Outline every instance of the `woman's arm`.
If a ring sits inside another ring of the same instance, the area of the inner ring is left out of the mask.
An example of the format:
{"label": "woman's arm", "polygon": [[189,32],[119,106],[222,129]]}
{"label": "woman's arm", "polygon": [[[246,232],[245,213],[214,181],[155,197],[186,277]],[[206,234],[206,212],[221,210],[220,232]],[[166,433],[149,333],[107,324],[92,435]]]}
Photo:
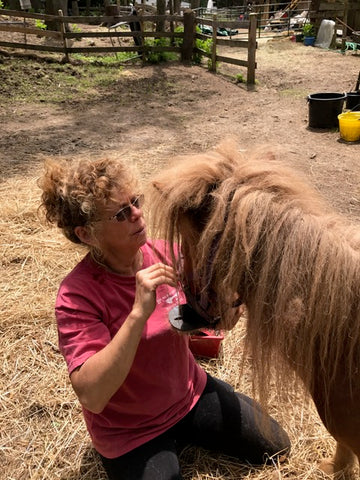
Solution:
{"label": "woman's arm", "polygon": [[101,350],[86,360],[84,364],[74,370],[70,376],[71,383],[81,403],[85,408],[94,413],[101,413],[110,399],[120,387],[125,380],[131,368],[144,327],[148,319],[156,307],[156,287],[162,284],[167,284],[171,286],[176,286],[176,276],[174,270],[170,267],[161,263],[158,263],[136,273],[136,289],[134,305],[131,311],[121,327],[109,343]]}

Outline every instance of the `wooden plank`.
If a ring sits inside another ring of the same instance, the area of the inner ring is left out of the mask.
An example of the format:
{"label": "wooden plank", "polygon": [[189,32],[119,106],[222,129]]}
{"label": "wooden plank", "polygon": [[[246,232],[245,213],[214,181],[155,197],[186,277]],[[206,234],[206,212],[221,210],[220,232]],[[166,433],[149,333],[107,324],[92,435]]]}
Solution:
{"label": "wooden plank", "polygon": [[211,19],[207,19],[199,17],[196,17],[195,20],[197,25],[203,25],[212,26],[213,21]]}
{"label": "wooden plank", "polygon": [[125,46],[91,47],[75,47],[73,46],[68,48],[69,53],[87,53],[91,55],[93,53],[102,53],[125,52],[138,52],[142,50],[142,46],[135,46],[129,47],[130,46]]}
{"label": "wooden plank", "polygon": [[164,47],[162,46],[153,46],[149,48],[147,47],[145,47],[146,50],[152,52],[173,52],[181,54],[182,50],[181,47],[169,46]]}
{"label": "wooden plank", "polygon": [[257,14],[251,13],[249,16],[250,23],[248,33],[248,40],[249,42],[247,64],[248,62],[247,77],[247,85],[253,85],[255,84],[256,54],[256,50],[257,44],[256,40],[257,18]]}
{"label": "wooden plank", "polygon": [[20,43],[8,42],[0,41],[0,46],[13,48],[22,49],[26,49],[49,52],[54,52],[65,53],[64,49],[63,47],[44,45],[37,45],[25,43]]}
{"label": "wooden plank", "polygon": [[195,26],[195,17],[194,12],[189,9],[184,12],[183,22],[184,26],[184,33],[182,47],[182,61],[186,63],[190,63],[192,59],[193,53],[194,44]]}
{"label": "wooden plank", "polygon": [[333,3],[323,2],[324,3],[320,3],[319,10],[318,10],[319,12],[326,11],[343,11],[344,9],[344,4]]}
{"label": "wooden plank", "polygon": [[111,31],[109,32],[96,32],[78,33],[68,32],[65,34],[67,38],[75,39],[88,38],[107,38],[111,37],[113,38],[141,36],[147,37],[160,38],[168,38],[173,37],[180,38],[184,37],[182,32],[173,33],[169,32],[150,32],[130,31]]}
{"label": "wooden plank", "polygon": [[[61,34],[63,42],[65,54],[65,56],[64,58],[66,62],[70,62],[68,50],[68,41],[66,37],[65,38],[66,31],[65,27],[65,23],[62,22],[60,25]],[[63,17],[63,13],[61,9],[58,10],[59,17]]]}
{"label": "wooden plank", "polygon": [[311,18],[318,18],[325,19],[323,18],[333,19],[336,17],[342,18],[343,16],[343,11],[340,12],[336,11],[326,11],[322,12],[319,12],[311,14]]}
{"label": "wooden plank", "polygon": [[[225,28],[235,29],[238,28],[243,28],[244,22],[242,21],[229,20],[225,20],[219,19],[218,21],[217,19],[218,27]],[[212,26],[213,22],[212,20],[208,19],[204,19],[200,17],[196,17],[196,22],[199,26],[202,25]]]}
{"label": "wooden plank", "polygon": [[195,38],[206,41],[207,40],[212,38],[213,37],[205,34],[200,33],[196,33],[195,36]]}
{"label": "wooden plank", "polygon": [[123,22],[128,23],[132,23],[136,21],[140,21],[140,17],[145,21],[154,22],[161,21],[170,22],[172,21],[183,22],[183,17],[176,15],[145,15],[141,14],[136,16],[132,15],[107,16],[97,17],[86,17],[78,16],[80,17],[67,16],[63,18],[66,23],[90,23],[96,19],[97,23],[109,23],[113,22],[116,23]]}
{"label": "wooden plank", "polygon": [[[343,27],[342,38],[342,42],[341,51],[344,53],[346,49],[346,40],[348,32],[348,27],[344,28]],[[348,0],[344,0],[344,4],[343,23],[346,25],[348,21]]]}
{"label": "wooden plank", "polygon": [[62,38],[60,32],[42,30],[35,28],[16,26],[7,27],[9,26],[3,26],[0,22],[0,31],[30,34],[33,34],[40,37],[49,37],[59,39],[57,38]]}
{"label": "wooden plank", "polygon": [[217,38],[217,44],[222,45],[238,48],[248,48],[249,42],[244,40],[230,39],[227,40],[226,38]]}
{"label": "wooden plank", "polygon": [[138,52],[142,51],[157,52],[173,52],[181,54],[181,47],[150,47],[134,46],[128,47],[130,46],[96,47],[76,47],[72,46],[67,48],[69,53],[90,53],[88,54],[97,53],[101,53],[124,52]]}
{"label": "wooden plank", "polygon": [[0,15],[5,16],[17,17],[24,18],[28,18],[39,19],[44,21],[46,20],[53,21],[59,18],[55,15],[48,15],[32,13],[15,10],[0,9]]}
{"label": "wooden plank", "polygon": [[[65,23],[69,23],[100,24],[105,23],[105,24],[113,22],[116,23],[123,21],[127,23],[131,23],[135,21],[139,21],[139,17],[143,17],[144,21],[148,21],[153,22],[161,20],[166,21],[174,21],[182,23],[183,17],[179,15],[138,15],[137,17],[133,15],[121,15],[117,16],[101,16],[97,17],[91,16],[64,16],[61,20]],[[0,15],[25,18],[39,19],[45,21],[43,22],[60,20],[60,17],[56,15],[40,14],[20,11],[14,10],[0,9]]]}
{"label": "wooden plank", "polygon": [[248,62],[244,60],[228,57],[216,55],[216,61],[233,64],[235,65],[248,67]]}
{"label": "wooden plank", "polygon": [[218,27],[216,14],[214,14],[213,17],[213,23],[212,42],[212,46],[211,65],[210,70],[216,73],[216,64],[217,36],[217,27]]}
{"label": "wooden plank", "polygon": [[211,58],[212,57],[211,53],[209,53],[197,47],[195,47],[194,50],[195,53],[198,53],[207,58]]}

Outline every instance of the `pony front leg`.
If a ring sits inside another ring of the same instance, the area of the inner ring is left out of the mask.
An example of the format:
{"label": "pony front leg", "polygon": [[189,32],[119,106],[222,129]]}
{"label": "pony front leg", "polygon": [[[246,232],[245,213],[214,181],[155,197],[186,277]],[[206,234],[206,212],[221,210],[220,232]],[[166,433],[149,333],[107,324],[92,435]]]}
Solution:
{"label": "pony front leg", "polygon": [[[319,466],[322,471],[329,475],[334,475],[334,478],[340,478],[346,480],[353,480],[360,477],[355,477],[353,471],[356,466],[357,462],[357,457],[349,448],[338,442],[337,441],[336,451],[333,457],[324,459]],[[335,475],[339,473],[339,476]]]}

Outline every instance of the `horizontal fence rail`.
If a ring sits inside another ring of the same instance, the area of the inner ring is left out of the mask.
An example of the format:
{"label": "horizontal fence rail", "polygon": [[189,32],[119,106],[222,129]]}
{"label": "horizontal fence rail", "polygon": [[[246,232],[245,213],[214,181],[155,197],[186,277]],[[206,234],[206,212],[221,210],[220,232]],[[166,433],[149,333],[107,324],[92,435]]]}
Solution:
{"label": "horizontal fence rail", "polygon": [[[14,38],[10,40],[0,40],[0,46],[13,49],[31,50],[64,54],[66,61],[70,61],[69,55],[77,53],[84,54],[99,54],[125,52],[134,53],[134,58],[141,58],[145,61],[147,53],[172,52],[180,55],[182,61],[186,63],[191,61],[194,54],[199,54],[211,60],[210,69],[215,72],[218,62],[229,63],[247,68],[247,84],[255,84],[255,63],[257,14],[249,14],[247,33],[247,40],[234,38],[230,34],[229,38],[219,38],[217,34],[219,28],[233,30],[243,27],[243,22],[239,19],[231,20],[214,15],[210,18],[196,17],[194,11],[188,10],[184,11],[183,15],[131,15],[127,12],[121,15],[93,17],[87,16],[64,16],[60,10],[58,15],[52,15],[19,11],[0,9],[0,31],[14,34]],[[244,50],[246,58],[242,59],[233,58],[217,54],[217,47],[222,45]],[[109,39],[109,45],[99,46],[94,45],[84,46],[76,46],[76,40],[84,38],[93,39],[98,38]],[[71,25],[78,24],[104,28],[100,31],[87,31],[81,32],[71,31]],[[146,44],[147,38],[160,39],[171,39],[168,46]],[[203,50],[197,46],[196,40],[208,40],[212,40],[211,47],[211,52]],[[50,45],[40,43],[43,38],[49,38],[55,40],[60,45]],[[37,28],[36,23],[41,21],[41,25],[57,25],[52,30]],[[135,45],[120,45],[121,38],[127,39],[132,38]],[[208,35],[198,32],[205,25],[211,28],[212,34]],[[171,27],[164,31],[156,31],[156,26],[161,24]],[[182,27],[182,31],[174,31],[174,25]],[[16,33],[24,36],[22,41],[18,40],[19,35],[15,38]]]}

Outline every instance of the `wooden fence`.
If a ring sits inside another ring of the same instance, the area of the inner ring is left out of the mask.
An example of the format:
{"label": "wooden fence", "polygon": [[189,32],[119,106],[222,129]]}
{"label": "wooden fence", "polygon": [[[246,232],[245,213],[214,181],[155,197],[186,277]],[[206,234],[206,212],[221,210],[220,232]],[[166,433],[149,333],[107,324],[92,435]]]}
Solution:
{"label": "wooden fence", "polygon": [[[255,83],[256,56],[257,43],[256,38],[257,15],[252,13],[249,17],[249,22],[246,40],[239,40],[232,37],[228,38],[218,38],[217,33],[219,28],[223,28],[233,30],[242,26],[240,21],[217,20],[216,15],[211,19],[204,19],[196,16],[194,11],[188,10],[184,11],[183,15],[122,15],[95,17],[77,16],[63,16],[60,10],[58,16],[0,9],[0,32],[5,32],[23,35],[23,41],[16,41],[12,38],[6,41],[0,38],[0,46],[8,48],[60,53],[64,55],[64,61],[70,61],[69,55],[76,53],[88,54],[90,55],[123,52],[134,52],[134,56],[139,57],[145,62],[148,53],[173,52],[179,54],[183,63],[190,63],[195,54],[200,54],[210,59],[210,70],[216,71],[217,61],[247,67],[247,82],[250,86]],[[217,45],[226,45],[233,48],[244,50],[245,60],[217,55]],[[76,46],[74,40],[84,38],[109,38],[109,46],[90,46],[84,47]],[[73,32],[68,25],[81,24],[100,26],[108,26],[106,30],[99,31]],[[206,52],[196,46],[196,39],[212,39],[211,52]],[[170,38],[169,45],[163,46],[146,44],[145,39],[151,37],[155,39]],[[212,35],[205,35],[197,31],[196,25],[209,25],[212,29]],[[35,23],[58,25],[58,30],[39,29]],[[59,45],[51,45],[40,43],[44,36],[57,41]],[[121,45],[120,38],[130,38],[134,39],[134,45]],[[154,25],[169,25],[168,31],[154,31]],[[174,25],[183,25],[183,31],[174,31]],[[130,26],[130,31],[125,31],[123,26]]]}

